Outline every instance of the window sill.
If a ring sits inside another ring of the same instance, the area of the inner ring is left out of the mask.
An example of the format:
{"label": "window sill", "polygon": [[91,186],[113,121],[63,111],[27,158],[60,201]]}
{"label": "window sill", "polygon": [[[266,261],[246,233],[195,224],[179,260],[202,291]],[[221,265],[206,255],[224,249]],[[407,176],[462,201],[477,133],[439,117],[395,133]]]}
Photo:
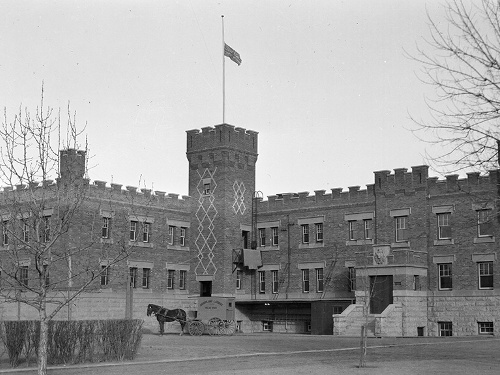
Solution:
{"label": "window sill", "polygon": [[324,243],[323,242],[319,242],[317,243],[311,243],[303,244],[305,243],[300,243],[298,247],[300,249],[307,249],[316,248],[320,248],[324,247]]}
{"label": "window sill", "polygon": [[399,242],[391,243],[391,248],[409,248],[410,246],[410,241],[401,241],[403,242]]}
{"label": "window sill", "polygon": [[114,242],[112,238],[100,238],[100,243],[107,244],[113,244]]}
{"label": "window sill", "polygon": [[493,236],[486,236],[484,237],[475,237],[473,241],[474,244],[483,243],[494,243],[495,241],[495,237]]}
{"label": "window sill", "polygon": [[132,241],[129,240],[128,245],[130,246],[146,248],[153,248],[154,246],[153,244],[148,242]]}
{"label": "window sill", "polygon": [[454,243],[454,239],[437,239],[439,240],[434,240],[434,245],[436,246],[449,245],[453,245]]}
{"label": "window sill", "polygon": [[170,250],[188,251],[190,251],[190,250],[189,246],[171,245],[167,245],[167,249]]}

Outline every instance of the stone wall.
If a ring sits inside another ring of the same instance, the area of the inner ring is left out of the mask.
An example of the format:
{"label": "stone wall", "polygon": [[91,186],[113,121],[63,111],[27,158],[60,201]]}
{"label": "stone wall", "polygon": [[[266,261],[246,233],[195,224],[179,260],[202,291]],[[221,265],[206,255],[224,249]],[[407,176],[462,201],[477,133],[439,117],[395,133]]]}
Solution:
{"label": "stone wall", "polygon": [[487,295],[478,291],[475,293],[463,291],[460,293],[451,293],[448,295],[439,295],[435,293],[429,296],[429,322],[428,327],[430,336],[439,336],[439,322],[452,322],[453,336],[459,336],[478,335],[478,322],[492,322],[494,325],[494,335],[500,334],[500,294],[492,292]]}

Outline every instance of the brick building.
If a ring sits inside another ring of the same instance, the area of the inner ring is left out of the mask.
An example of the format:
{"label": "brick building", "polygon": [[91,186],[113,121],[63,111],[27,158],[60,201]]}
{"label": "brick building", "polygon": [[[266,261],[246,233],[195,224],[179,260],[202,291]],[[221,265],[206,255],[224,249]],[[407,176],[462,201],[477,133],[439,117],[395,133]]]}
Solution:
{"label": "brick building", "polygon": [[[496,206],[499,171],[491,171],[487,177],[470,172],[464,180],[452,175],[443,180],[428,176],[428,166],[374,172],[374,181],[362,189],[358,186],[337,189],[272,195],[264,199],[255,186],[255,171],[258,154],[258,133],[223,124],[187,132],[187,157],[189,161],[189,194],[181,198],[177,195],[97,181],[87,182],[80,171],[76,175],[88,185],[88,194],[78,215],[78,225],[69,232],[64,246],[71,247],[91,240],[85,261],[100,265],[105,271],[93,287],[60,313],[57,318],[144,317],[146,304],[155,303],[169,308],[182,307],[193,317],[197,308],[197,296],[235,296],[237,326],[241,331],[310,332],[314,334],[359,335],[360,325],[367,322],[370,334],[412,336],[497,334],[499,330],[499,278],[495,276],[499,230]],[[0,306],[2,319],[29,318],[34,312],[11,303]],[[85,169],[75,150],[61,153],[61,172]],[[109,256],[126,247],[131,255],[108,268]],[[4,234],[15,220],[3,211]],[[0,257],[13,245],[4,240]],[[31,272],[29,258],[18,264]],[[43,184],[36,189],[55,189],[57,184]],[[68,265],[61,265],[61,272],[66,274]],[[17,193],[4,188],[3,195]],[[155,327],[155,321],[147,319],[147,325]],[[178,330],[178,325],[170,325],[169,330]]]}

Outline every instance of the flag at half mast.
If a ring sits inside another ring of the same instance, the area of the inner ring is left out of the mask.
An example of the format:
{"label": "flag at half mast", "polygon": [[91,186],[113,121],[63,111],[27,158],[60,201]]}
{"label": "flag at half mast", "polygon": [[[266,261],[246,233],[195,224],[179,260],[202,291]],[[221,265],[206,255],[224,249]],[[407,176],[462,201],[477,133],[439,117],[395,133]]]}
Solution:
{"label": "flag at half mast", "polygon": [[235,50],[225,43],[224,44],[224,56],[226,56],[228,57],[238,65],[240,65],[242,61],[240,56],[239,53],[235,51]]}

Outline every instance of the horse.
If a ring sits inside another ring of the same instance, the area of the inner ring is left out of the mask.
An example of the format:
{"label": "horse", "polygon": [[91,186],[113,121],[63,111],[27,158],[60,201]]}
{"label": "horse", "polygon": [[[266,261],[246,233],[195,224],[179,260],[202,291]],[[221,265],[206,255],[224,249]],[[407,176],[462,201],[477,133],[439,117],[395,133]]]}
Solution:
{"label": "horse", "polygon": [[155,315],[159,323],[160,329],[160,335],[163,335],[164,331],[164,322],[171,322],[178,321],[181,326],[181,331],[180,335],[183,335],[184,328],[187,322],[187,315],[185,311],[181,309],[174,309],[170,310],[158,305],[153,304],[149,304],[147,310],[147,316]]}

